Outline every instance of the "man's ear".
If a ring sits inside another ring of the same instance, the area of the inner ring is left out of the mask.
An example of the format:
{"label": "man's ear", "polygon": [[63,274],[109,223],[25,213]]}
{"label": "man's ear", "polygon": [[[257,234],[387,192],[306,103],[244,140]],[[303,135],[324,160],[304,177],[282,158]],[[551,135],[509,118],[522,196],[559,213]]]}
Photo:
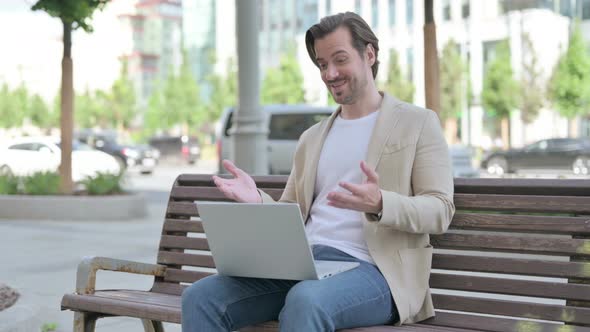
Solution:
{"label": "man's ear", "polygon": [[368,43],[365,50],[365,55],[369,64],[369,66],[374,66],[372,65],[376,62],[375,51],[375,50],[372,44],[370,43]]}

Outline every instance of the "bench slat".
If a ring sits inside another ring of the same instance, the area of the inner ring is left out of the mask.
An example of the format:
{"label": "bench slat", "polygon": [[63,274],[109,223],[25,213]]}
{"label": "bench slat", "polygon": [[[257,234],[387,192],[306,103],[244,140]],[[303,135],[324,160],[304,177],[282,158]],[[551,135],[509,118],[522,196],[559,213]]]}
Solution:
{"label": "bench slat", "polygon": [[168,218],[172,218],[180,216],[181,217],[199,217],[198,211],[196,205],[192,202],[180,202],[170,201],[166,213]]}
{"label": "bench slat", "polygon": [[183,265],[197,267],[205,267],[214,268],[214,262],[212,256],[208,255],[191,254],[178,252],[160,251],[157,258],[157,263],[166,265],[170,264],[175,265]]}
{"label": "bench slat", "polygon": [[204,232],[201,221],[181,219],[174,219],[171,218],[167,219],[166,218],[163,228],[165,232],[183,232],[202,233]]}
{"label": "bench slat", "polygon": [[483,194],[454,194],[454,202],[457,209],[499,211],[524,212],[535,212],[577,214],[586,214],[590,213],[590,197],[568,196],[545,196],[505,195]]}
{"label": "bench slat", "polygon": [[417,324],[412,324],[421,326],[425,325],[438,326],[443,326],[474,329],[496,332],[519,331],[525,332],[529,331],[533,332],[590,332],[590,328],[578,326],[541,322],[525,321],[507,318],[502,318],[481,316],[457,313],[436,311],[436,316],[428,319]]}
{"label": "bench slat", "polygon": [[577,324],[590,324],[590,308],[574,307],[569,307],[557,305],[523,302],[502,300],[488,299],[460,296],[433,294],[433,300],[435,308],[449,310],[482,313],[496,315],[510,316],[553,321],[560,321]]}
{"label": "bench slat", "polygon": [[176,295],[180,296],[184,290],[188,287],[188,285],[180,284],[175,282],[175,283],[159,281],[156,281],[153,286],[151,290],[152,292],[159,293],[163,294]]}
{"label": "bench slat", "polygon": [[520,280],[461,275],[452,275],[437,273],[432,273],[430,279],[430,287],[433,288],[457,290],[512,295],[546,298],[571,300],[590,301],[590,285],[561,283],[524,280]]}
{"label": "bench slat", "polygon": [[488,194],[528,195],[566,196],[590,196],[590,180],[584,179],[528,179],[480,178],[454,178],[454,193]]}
{"label": "bench slat", "polygon": [[160,248],[181,249],[206,250],[208,251],[209,249],[208,243],[206,238],[196,238],[181,236],[166,235],[162,235],[160,244]]}
{"label": "bench slat", "polygon": [[[189,200],[193,201],[197,200],[204,201],[229,201],[221,191],[215,187],[202,187],[180,186],[174,186],[171,193],[171,198],[178,200]],[[276,189],[272,188],[258,187],[262,190],[268,194],[276,200],[280,199],[283,189]]]}
{"label": "bench slat", "polygon": [[543,216],[535,215],[521,215],[487,214],[464,213],[459,212],[454,215],[451,225],[451,229],[481,230],[519,232],[523,232],[580,235],[590,235],[590,217]]}
{"label": "bench slat", "polygon": [[[176,181],[179,185],[188,186],[207,186],[211,187],[215,186],[211,178],[211,174],[182,174],[177,177]],[[269,175],[271,176],[252,176],[258,187],[277,188],[283,189],[288,177],[283,175],[277,176]],[[226,178],[231,177],[227,174],[226,175],[222,175],[219,177]]]}
{"label": "bench slat", "polygon": [[437,269],[444,269],[462,271],[484,272],[536,276],[564,278],[569,278],[590,279],[590,263],[576,262],[568,262],[537,260],[514,258],[503,258],[445,254],[435,253],[433,257],[432,268]]}
{"label": "bench slat", "polygon": [[164,278],[165,281],[174,282],[179,282],[192,283],[205,277],[212,275],[214,273],[208,272],[196,271],[192,271],[176,269],[169,268],[166,271]]}
{"label": "bench slat", "polygon": [[444,249],[453,249],[490,251],[511,252],[551,255],[577,255],[586,256],[590,255],[590,240],[541,237],[522,237],[506,235],[491,235],[469,234],[446,233],[441,235],[431,235],[431,243],[435,248]]}

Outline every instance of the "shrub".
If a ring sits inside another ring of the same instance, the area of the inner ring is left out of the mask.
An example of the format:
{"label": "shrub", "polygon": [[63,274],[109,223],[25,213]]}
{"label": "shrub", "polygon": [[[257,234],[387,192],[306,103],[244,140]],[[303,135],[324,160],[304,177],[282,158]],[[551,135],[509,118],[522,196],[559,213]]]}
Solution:
{"label": "shrub", "polygon": [[85,187],[88,194],[91,195],[108,195],[122,193],[123,191],[122,187],[123,173],[117,175],[106,173],[99,172],[95,177],[88,177],[81,182]]}
{"label": "shrub", "polygon": [[7,174],[5,175],[0,175],[0,194],[7,195],[17,194],[18,190],[18,178],[12,175]]}
{"label": "shrub", "polygon": [[45,172],[37,172],[33,174],[28,176],[22,177],[22,193],[30,195],[50,195],[59,194],[60,180],[59,174],[53,172],[47,171]]}

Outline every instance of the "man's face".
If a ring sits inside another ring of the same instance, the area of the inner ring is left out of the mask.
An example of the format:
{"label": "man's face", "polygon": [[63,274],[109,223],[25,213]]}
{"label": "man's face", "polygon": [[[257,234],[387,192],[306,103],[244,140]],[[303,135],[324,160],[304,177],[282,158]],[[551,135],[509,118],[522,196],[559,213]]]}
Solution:
{"label": "man's face", "polygon": [[318,63],[322,79],[335,100],[339,104],[345,105],[354,104],[365,92],[368,82],[372,77],[371,66],[375,61],[371,46],[368,45],[362,57],[352,45],[352,38],[348,27],[340,27],[324,37],[315,41],[315,49]]}

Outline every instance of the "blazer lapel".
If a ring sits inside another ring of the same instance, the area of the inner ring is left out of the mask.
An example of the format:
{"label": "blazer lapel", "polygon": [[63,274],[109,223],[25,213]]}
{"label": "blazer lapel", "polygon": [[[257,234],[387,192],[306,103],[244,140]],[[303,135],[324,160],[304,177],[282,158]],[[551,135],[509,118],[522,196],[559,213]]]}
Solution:
{"label": "blazer lapel", "polygon": [[341,107],[338,108],[329,118],[321,130],[319,141],[315,144],[310,144],[309,151],[307,155],[309,158],[309,172],[304,177],[304,191],[305,213],[305,222],[307,222],[310,210],[314,197],[313,198],[319,160],[322,148],[329,131],[334,121],[341,111]]}
{"label": "blazer lapel", "polygon": [[396,106],[403,103],[383,91],[383,100],[380,108],[380,112],[371,136],[367,152],[366,161],[370,168],[374,170],[378,164],[384,148],[387,141],[393,132],[396,125],[399,119],[399,113],[396,109]]}

